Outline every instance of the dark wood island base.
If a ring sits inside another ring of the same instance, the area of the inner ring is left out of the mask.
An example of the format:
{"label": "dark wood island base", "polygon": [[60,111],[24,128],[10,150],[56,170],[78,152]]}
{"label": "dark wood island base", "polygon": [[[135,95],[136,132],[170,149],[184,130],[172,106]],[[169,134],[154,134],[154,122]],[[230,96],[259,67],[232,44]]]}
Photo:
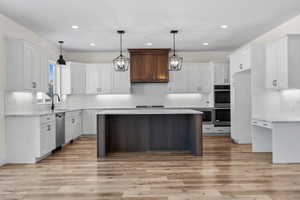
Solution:
{"label": "dark wood island base", "polygon": [[161,114],[162,112],[145,111],[145,114],[141,114],[141,109],[137,112],[128,112],[124,111],[119,114],[116,111],[112,112],[105,112],[97,114],[97,154],[98,158],[105,158],[109,152],[139,151],[164,150],[189,150],[194,156],[202,156],[202,113],[197,111],[175,112]]}

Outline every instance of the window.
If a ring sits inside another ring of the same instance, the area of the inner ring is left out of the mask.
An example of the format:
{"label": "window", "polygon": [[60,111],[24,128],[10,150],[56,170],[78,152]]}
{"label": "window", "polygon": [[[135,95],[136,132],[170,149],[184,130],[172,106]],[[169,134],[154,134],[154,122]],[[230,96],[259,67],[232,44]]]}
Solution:
{"label": "window", "polygon": [[[48,70],[48,92],[52,92],[57,93],[60,97],[61,95],[61,73],[60,69],[56,64],[54,61],[49,61]],[[46,93],[42,92],[38,92],[36,96],[37,102],[37,103],[42,104],[47,104],[51,103],[51,99],[50,98]]]}

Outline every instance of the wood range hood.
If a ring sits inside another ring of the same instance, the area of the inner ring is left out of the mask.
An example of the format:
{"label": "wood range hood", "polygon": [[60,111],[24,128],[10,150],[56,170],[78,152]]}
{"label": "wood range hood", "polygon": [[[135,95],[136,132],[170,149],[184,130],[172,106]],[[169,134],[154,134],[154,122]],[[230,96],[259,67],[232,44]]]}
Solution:
{"label": "wood range hood", "polygon": [[170,48],[165,48],[163,49],[128,49],[130,56],[130,75],[132,83],[169,83],[169,73],[168,68],[169,60],[169,56]]}

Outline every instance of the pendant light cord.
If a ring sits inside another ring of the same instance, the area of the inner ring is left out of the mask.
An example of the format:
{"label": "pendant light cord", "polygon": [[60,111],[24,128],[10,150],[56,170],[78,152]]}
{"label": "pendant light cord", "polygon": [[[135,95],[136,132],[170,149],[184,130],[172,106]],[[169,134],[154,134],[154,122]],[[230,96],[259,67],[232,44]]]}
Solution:
{"label": "pendant light cord", "polygon": [[120,56],[122,56],[122,33],[120,33]]}
{"label": "pendant light cord", "polygon": [[176,55],[175,50],[176,52],[175,47],[175,33],[173,33],[173,55],[175,56]]}

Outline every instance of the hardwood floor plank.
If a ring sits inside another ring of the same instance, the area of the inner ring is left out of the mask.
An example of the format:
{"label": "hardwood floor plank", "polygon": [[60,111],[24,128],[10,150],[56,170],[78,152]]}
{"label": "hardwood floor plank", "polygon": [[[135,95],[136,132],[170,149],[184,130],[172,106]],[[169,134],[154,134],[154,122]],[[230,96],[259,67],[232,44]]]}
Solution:
{"label": "hardwood floor plank", "polygon": [[120,200],[236,200],[300,200],[300,164],[287,164],[275,165],[271,163],[272,157],[271,153],[251,153],[251,145],[234,145],[228,137],[204,137],[204,157],[195,157],[186,151],[171,151],[134,152],[126,153],[122,152],[112,153],[106,159],[96,160],[96,138],[81,138],[72,144],[67,145],[60,151],[56,152],[46,159],[35,165],[7,165],[0,168],[0,199],[7,200],[11,199],[18,200],[93,200],[99,199]]}

